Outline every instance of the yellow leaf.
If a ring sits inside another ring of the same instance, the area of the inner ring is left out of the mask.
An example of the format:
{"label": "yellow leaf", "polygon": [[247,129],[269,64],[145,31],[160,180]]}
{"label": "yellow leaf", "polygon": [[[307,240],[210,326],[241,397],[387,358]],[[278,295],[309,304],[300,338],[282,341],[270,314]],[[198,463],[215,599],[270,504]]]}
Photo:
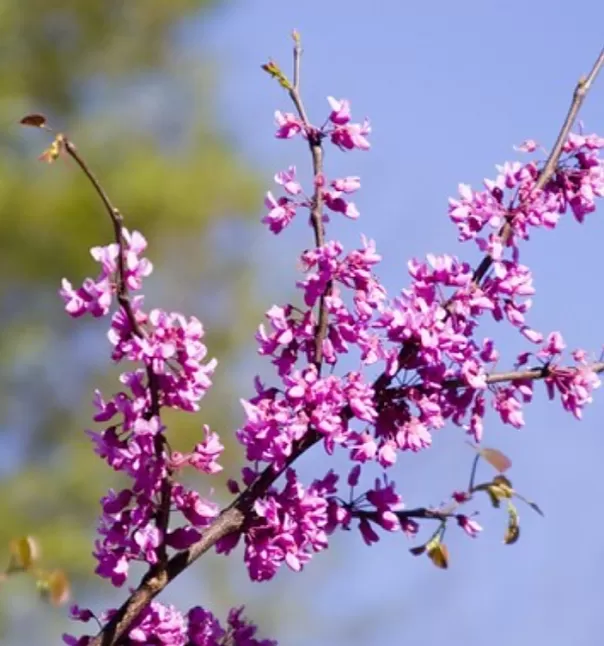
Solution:
{"label": "yellow leaf", "polygon": [[38,588],[43,599],[49,601],[52,605],[57,606],[62,605],[67,602],[70,596],[70,586],[69,581],[65,573],[61,570],[55,570],[38,579]]}
{"label": "yellow leaf", "polygon": [[39,158],[41,160],[50,163],[54,162],[60,155],[64,147],[64,138],[62,135],[58,135],[52,143],[51,146],[42,153]]}
{"label": "yellow leaf", "polygon": [[504,536],[504,543],[508,545],[514,544],[518,540],[520,533],[519,520],[519,516],[515,506],[508,502],[508,526],[506,532]]}
{"label": "yellow leaf", "polygon": [[512,483],[503,475],[499,475],[494,478],[492,482],[488,487],[492,494],[496,496],[498,499],[511,498],[515,493],[512,487]]}
{"label": "yellow leaf", "polygon": [[487,486],[486,489],[487,493],[489,496],[491,503],[494,508],[499,508],[500,504],[500,497],[499,497],[491,486]]}
{"label": "yellow leaf", "polygon": [[512,484],[511,482],[506,476],[502,475],[498,475],[493,478],[493,483],[504,486],[512,490]]}
{"label": "yellow leaf", "polygon": [[35,540],[31,537],[22,537],[20,538],[11,540],[9,547],[10,553],[10,561],[8,569],[9,572],[29,570],[33,565],[39,556],[39,548]]}
{"label": "yellow leaf", "polygon": [[437,567],[441,569],[448,569],[448,558],[449,558],[447,546],[439,541],[431,541],[427,548],[427,552],[428,556],[434,564]]}

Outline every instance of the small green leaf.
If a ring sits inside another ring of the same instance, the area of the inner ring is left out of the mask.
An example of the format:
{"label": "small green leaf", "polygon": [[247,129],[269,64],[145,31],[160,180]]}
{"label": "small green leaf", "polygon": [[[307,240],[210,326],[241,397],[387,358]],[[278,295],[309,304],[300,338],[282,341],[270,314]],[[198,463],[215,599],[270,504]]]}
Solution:
{"label": "small green leaf", "polygon": [[435,541],[433,540],[427,545],[427,552],[428,556],[435,566],[441,569],[447,569],[449,557],[447,548],[445,544],[440,542],[440,540]]}
{"label": "small green leaf", "polygon": [[288,90],[292,88],[291,84],[285,75],[274,61],[269,60],[269,62],[261,66],[263,70],[274,78],[279,82],[281,86]]}

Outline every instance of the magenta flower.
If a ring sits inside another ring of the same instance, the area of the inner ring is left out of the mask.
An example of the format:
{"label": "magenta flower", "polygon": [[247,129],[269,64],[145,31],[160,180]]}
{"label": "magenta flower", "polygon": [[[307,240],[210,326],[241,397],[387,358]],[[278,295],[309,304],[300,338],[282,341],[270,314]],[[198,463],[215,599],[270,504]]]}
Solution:
{"label": "magenta flower", "polygon": [[482,529],[479,523],[478,523],[469,517],[460,513],[456,518],[458,524],[466,533],[469,537],[475,538]]}
{"label": "magenta flower", "polygon": [[268,224],[271,231],[276,234],[280,233],[292,221],[296,214],[296,205],[284,196],[276,200],[270,191],[266,193],[265,205],[269,210],[268,214],[263,218],[262,222]]}
{"label": "magenta flower", "polygon": [[341,213],[351,219],[357,219],[360,214],[355,205],[341,197],[341,192],[337,191],[323,191],[323,196],[325,201],[325,205],[332,211]]}
{"label": "magenta flower", "polygon": [[275,175],[275,182],[283,187],[288,194],[295,196],[302,192],[302,186],[295,180],[296,174],[296,166],[290,166],[287,171],[281,171]]}
{"label": "magenta flower", "polygon": [[354,192],[359,189],[361,185],[359,176],[352,176],[333,180],[331,184],[335,191],[348,194]]}
{"label": "magenta flower", "polygon": [[283,491],[271,490],[266,497],[257,501],[254,507],[257,517],[245,536],[245,560],[250,576],[253,580],[262,581],[272,578],[281,564],[286,563],[291,570],[300,571],[315,553],[327,548],[327,500],[312,486],[306,491],[297,478],[295,471],[289,469],[286,473],[286,483]]}
{"label": "magenta flower", "polygon": [[342,125],[347,124],[350,120],[351,113],[350,110],[350,104],[348,100],[343,99],[339,101],[330,96],[327,99],[332,109],[329,119],[331,122],[337,125]]}
{"label": "magenta flower", "polygon": [[276,138],[287,139],[291,138],[303,131],[303,124],[293,113],[283,113],[279,111],[275,111],[275,121],[278,127]]}
{"label": "magenta flower", "polygon": [[331,142],[342,150],[352,150],[356,148],[362,150],[367,150],[371,147],[367,137],[371,132],[371,127],[367,119],[361,124],[349,124],[342,126],[338,126],[333,129],[331,133]]}

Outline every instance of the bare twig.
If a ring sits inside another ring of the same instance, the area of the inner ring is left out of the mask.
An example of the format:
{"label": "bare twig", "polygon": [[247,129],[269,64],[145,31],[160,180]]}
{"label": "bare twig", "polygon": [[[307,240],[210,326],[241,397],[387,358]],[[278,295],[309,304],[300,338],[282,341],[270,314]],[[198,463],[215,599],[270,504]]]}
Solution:
{"label": "bare twig", "polygon": [[475,458],[474,458],[469,481],[468,491],[472,491],[474,487],[476,473],[478,465],[479,460],[481,456],[479,452],[477,452]]}

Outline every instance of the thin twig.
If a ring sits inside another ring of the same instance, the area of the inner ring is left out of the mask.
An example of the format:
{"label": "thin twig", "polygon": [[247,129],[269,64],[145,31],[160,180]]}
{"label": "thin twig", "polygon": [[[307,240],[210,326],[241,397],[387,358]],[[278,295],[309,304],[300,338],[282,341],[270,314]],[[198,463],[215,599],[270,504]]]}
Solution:
{"label": "thin twig", "polygon": [[91,170],[74,145],[67,137],[63,136],[62,140],[65,150],[78,165],[84,173],[100,198],[109,216],[113,226],[115,242],[118,246],[118,265],[117,298],[127,317],[134,334],[139,337],[144,337],[144,333],[137,321],[130,302],[126,280],[125,256],[123,240],[123,219],[120,212],[112,203],[107,193]]}
{"label": "thin twig", "polygon": [[[494,384],[506,382],[523,381],[531,381],[544,379],[555,377],[556,373],[562,373],[577,372],[581,370],[587,370],[598,374],[604,372],[604,362],[599,362],[588,366],[572,366],[558,367],[550,365],[537,368],[532,368],[525,370],[494,373],[487,375],[485,379],[487,384]],[[452,380],[448,380],[443,383],[443,388],[451,388],[468,387],[467,383],[461,379],[456,379]]]}
{"label": "thin twig", "polygon": [[[65,150],[76,163],[84,173],[100,198],[110,218],[114,231],[115,241],[118,247],[117,298],[119,304],[124,311],[134,335],[141,338],[145,338],[145,332],[138,323],[131,304],[126,277],[126,267],[123,228],[123,218],[120,211],[114,206],[107,193],[71,140],[62,134],[61,140]],[[159,415],[159,387],[157,383],[157,377],[148,363],[146,369],[150,394],[150,408],[146,415],[148,419]]]}
{"label": "thin twig", "polygon": [[[296,33],[294,39],[294,82],[288,89],[290,97],[295,106],[304,127],[312,159],[314,187],[310,218],[315,238],[315,245],[318,249],[325,244],[325,234],[323,222],[323,207],[324,203],[322,182],[323,166],[322,134],[310,123],[302,100],[299,88],[300,80],[300,65],[302,52],[300,38]],[[328,329],[328,316],[325,298],[332,292],[332,281],[329,281],[324,292],[319,299],[318,312],[318,322],[315,334],[315,345],[314,364],[320,374],[323,356],[323,345]]]}
{"label": "thin twig", "polygon": [[[411,519],[426,520],[436,520],[443,522],[456,515],[451,509],[440,510],[421,507],[411,509],[395,511],[394,513],[400,522]],[[371,510],[351,509],[350,513],[353,518],[370,521],[379,524],[380,520],[380,512]]]}
{"label": "thin twig", "polygon": [[[577,373],[581,371],[588,371],[597,374],[604,372],[604,362],[598,362],[593,364],[584,366],[557,366],[548,364],[541,367],[515,371],[497,372],[486,375],[484,382],[488,385],[503,383],[534,381],[554,378],[558,375],[568,375]],[[383,392],[382,401],[400,400],[406,397],[409,386],[388,388]],[[443,380],[440,388],[450,390],[470,387],[468,383],[462,378]],[[412,387],[422,391],[422,385]]]}
{"label": "thin twig", "polygon": [[481,455],[478,451],[474,458],[469,482],[468,491],[470,492],[473,490],[478,463]]}

